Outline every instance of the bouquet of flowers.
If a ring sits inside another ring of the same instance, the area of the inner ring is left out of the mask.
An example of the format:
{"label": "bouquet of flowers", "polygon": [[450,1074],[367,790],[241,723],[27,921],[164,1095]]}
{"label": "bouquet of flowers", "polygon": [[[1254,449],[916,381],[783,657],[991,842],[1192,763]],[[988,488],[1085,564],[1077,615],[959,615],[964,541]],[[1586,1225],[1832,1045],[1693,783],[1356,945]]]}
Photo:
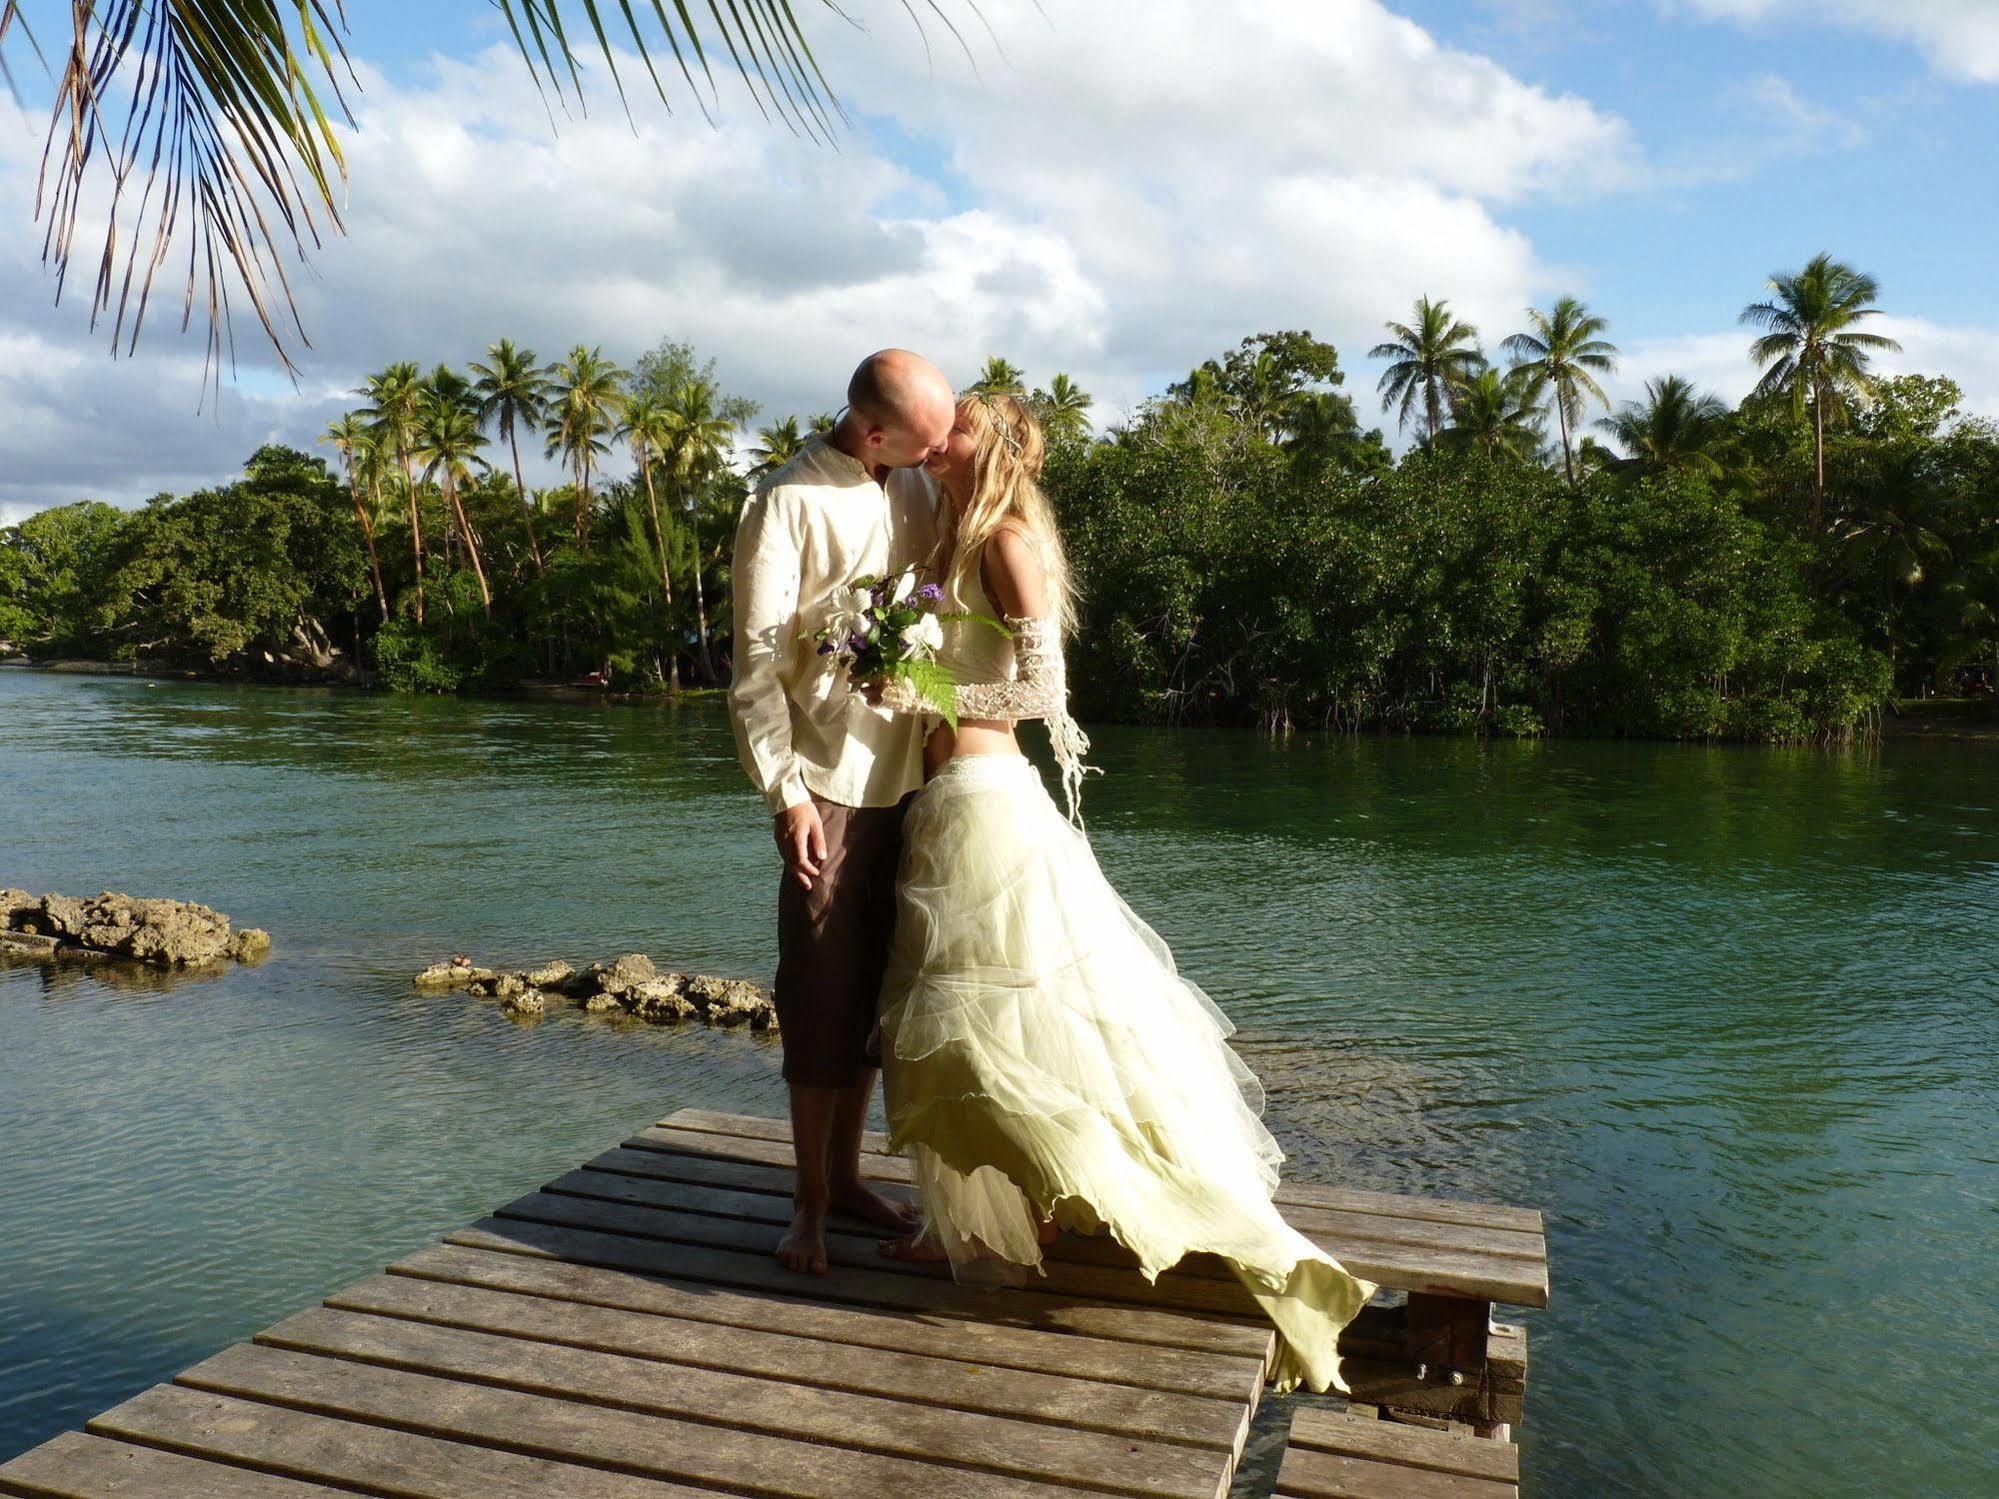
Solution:
{"label": "bouquet of flowers", "polygon": [[970,611],[944,612],[942,588],[936,582],[918,582],[920,569],[913,566],[880,577],[864,576],[835,595],[827,624],[799,638],[816,641],[818,653],[845,663],[855,684],[884,683],[901,678],[956,731],[955,679],[948,667],[935,658],[943,643],[943,624],[948,621],[976,621],[1009,636],[1011,632],[1001,621]]}

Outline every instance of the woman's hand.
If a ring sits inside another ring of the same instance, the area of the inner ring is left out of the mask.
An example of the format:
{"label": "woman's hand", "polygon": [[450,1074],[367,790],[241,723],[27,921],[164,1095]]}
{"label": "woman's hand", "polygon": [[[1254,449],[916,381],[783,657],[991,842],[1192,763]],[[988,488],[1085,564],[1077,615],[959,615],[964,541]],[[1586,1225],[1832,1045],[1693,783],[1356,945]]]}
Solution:
{"label": "woman's hand", "polygon": [[859,686],[862,695],[870,705],[878,708],[882,706],[885,681],[880,678],[870,678],[862,681]]}

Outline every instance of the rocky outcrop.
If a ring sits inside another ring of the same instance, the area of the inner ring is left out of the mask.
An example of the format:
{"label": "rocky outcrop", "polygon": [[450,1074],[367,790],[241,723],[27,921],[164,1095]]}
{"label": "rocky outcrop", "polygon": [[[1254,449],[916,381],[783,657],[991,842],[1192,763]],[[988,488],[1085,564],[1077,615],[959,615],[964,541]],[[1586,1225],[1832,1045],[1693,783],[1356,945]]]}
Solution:
{"label": "rocky outcrop", "polygon": [[19,889],[0,889],[0,953],[58,959],[124,959],[163,968],[207,968],[228,961],[254,961],[269,952],[270,934],[258,928],[233,929],[230,918],[206,905],[161,898],[143,898],[107,891],[86,899],[53,893],[37,897]]}
{"label": "rocky outcrop", "polygon": [[474,996],[498,999],[510,1017],[532,1019],[565,1002],[588,1014],[621,1014],[654,1024],[676,1024],[692,1020],[720,1026],[744,1026],[761,1032],[777,1028],[777,1016],[768,991],[746,980],[661,970],[646,954],[631,953],[578,970],[559,960],[533,968],[502,970],[478,966],[465,954],[431,966],[415,976],[414,984],[427,989],[459,988]]}

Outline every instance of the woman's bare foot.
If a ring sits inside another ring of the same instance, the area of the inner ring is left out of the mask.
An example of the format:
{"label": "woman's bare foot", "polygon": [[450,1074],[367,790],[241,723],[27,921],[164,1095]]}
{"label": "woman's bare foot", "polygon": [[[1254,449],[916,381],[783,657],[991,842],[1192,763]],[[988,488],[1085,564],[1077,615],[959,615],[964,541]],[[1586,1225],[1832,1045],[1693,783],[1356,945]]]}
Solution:
{"label": "woman's bare foot", "polygon": [[797,1210],[790,1226],[775,1250],[775,1257],[781,1266],[796,1273],[822,1275],[830,1273],[825,1238],[825,1212],[800,1206]]}
{"label": "woman's bare foot", "polygon": [[1045,1246],[1056,1242],[1063,1232],[1051,1215],[1037,1220],[1036,1229],[1036,1237],[1039,1244]]}
{"label": "woman's bare foot", "polygon": [[884,1257],[906,1262],[925,1263],[939,1262],[947,1258],[946,1252],[936,1237],[926,1232],[918,1231],[906,1234],[901,1237],[882,1241],[877,1247]]}
{"label": "woman's bare foot", "polygon": [[910,1234],[921,1220],[917,1209],[906,1203],[895,1202],[881,1195],[863,1181],[857,1180],[835,1185],[831,1194],[831,1207],[860,1218],[873,1225],[898,1234]]}

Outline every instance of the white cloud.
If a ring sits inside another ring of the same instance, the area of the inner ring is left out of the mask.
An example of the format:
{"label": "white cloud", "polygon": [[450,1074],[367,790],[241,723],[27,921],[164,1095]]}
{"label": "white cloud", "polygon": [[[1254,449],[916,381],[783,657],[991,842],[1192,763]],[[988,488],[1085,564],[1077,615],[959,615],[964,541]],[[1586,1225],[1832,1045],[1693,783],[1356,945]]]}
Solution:
{"label": "white cloud", "polygon": [[1798,17],[1839,22],[1913,44],[1939,72],[1976,82],[1999,83],[1999,7],[1990,0],[1666,0],[1669,8],[1686,8],[1708,16],[1755,23]]}

